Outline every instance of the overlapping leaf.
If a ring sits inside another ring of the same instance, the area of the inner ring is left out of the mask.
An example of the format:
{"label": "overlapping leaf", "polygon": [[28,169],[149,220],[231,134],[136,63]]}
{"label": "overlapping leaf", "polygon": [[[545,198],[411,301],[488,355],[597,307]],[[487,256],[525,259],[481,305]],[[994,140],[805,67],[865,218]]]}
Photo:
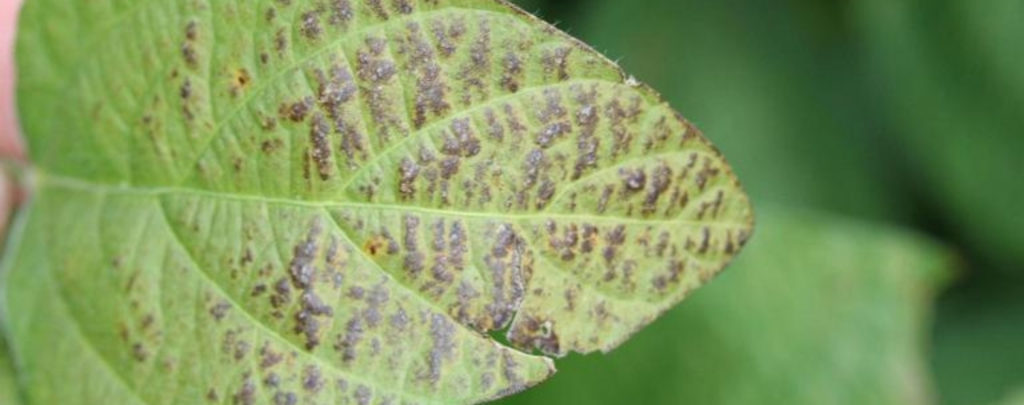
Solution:
{"label": "overlapping leaf", "polygon": [[1001,404],[1008,405],[1017,405],[1024,404],[1024,389],[1015,392],[1011,395],[1006,398]]}
{"label": "overlapping leaf", "polygon": [[1024,220],[1018,209],[1024,193],[1020,178],[1024,163],[1019,154],[1024,148],[1024,123],[1019,108],[1024,102],[1024,58],[1020,45],[1024,30],[1019,18],[1024,14],[1024,3],[1011,0],[984,2],[885,0],[857,2],[855,7],[857,24],[882,87],[887,88],[883,101],[901,139],[911,151],[905,158],[926,177],[925,189],[932,198],[931,204],[948,215],[950,225],[962,230],[972,248],[1007,273],[1019,276],[1024,268],[1024,241],[1020,238]]}
{"label": "overlapping leaf", "polygon": [[[750,205],[717,149],[653,93],[583,44],[505,3],[486,0],[94,1],[65,2],[30,0],[25,6],[18,46],[21,114],[37,169],[35,194],[6,283],[11,334],[32,403],[404,403],[475,402],[519,391],[547,377],[554,369],[547,355],[610,350],[712,277],[743,246],[751,231]],[[488,336],[492,332],[506,336],[509,347]]]}
{"label": "overlapping leaf", "polygon": [[[4,339],[0,335],[0,403],[4,404],[17,405],[21,403],[18,394],[14,368],[8,348]],[[0,329],[0,333],[4,332]]]}

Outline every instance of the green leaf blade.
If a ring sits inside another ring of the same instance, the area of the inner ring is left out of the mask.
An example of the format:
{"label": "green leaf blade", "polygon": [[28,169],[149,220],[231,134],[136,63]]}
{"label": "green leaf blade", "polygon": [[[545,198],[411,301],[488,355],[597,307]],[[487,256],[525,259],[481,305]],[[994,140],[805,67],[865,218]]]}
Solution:
{"label": "green leaf blade", "polygon": [[[381,402],[442,403],[478,402],[518,392],[546,378],[555,370],[550,356],[611,350],[720,271],[745,243],[753,227],[750,204],[720,152],[655,94],[588,47],[506,4],[492,1],[372,1],[228,3],[88,2],[67,13],[46,14],[46,1],[28,2],[19,47],[21,109],[38,175],[31,211],[6,283],[12,336],[28,376],[27,396],[35,402],[86,403],[117,398],[143,403]],[[48,389],[64,378],[69,363],[102,370],[89,377],[94,391]],[[489,338],[489,333],[505,333],[512,348]],[[64,120],[40,113],[51,104]],[[57,103],[60,89],[71,102]]]}

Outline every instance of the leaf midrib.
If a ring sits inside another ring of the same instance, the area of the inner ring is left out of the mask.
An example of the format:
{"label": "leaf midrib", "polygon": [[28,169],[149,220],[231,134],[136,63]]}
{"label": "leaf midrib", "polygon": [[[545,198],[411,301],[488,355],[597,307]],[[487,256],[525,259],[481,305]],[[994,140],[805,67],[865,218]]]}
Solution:
{"label": "leaf midrib", "polygon": [[530,221],[552,219],[563,219],[604,223],[647,225],[661,225],[670,224],[690,227],[695,229],[729,227],[746,228],[749,224],[720,221],[716,222],[688,220],[677,218],[645,219],[606,215],[599,216],[595,215],[546,212],[526,213],[514,213],[471,211],[451,209],[439,209],[397,204],[357,202],[340,200],[334,201],[313,201],[294,198],[270,197],[248,194],[230,193],[187,187],[157,187],[126,185],[114,185],[95,182],[72,177],[47,173],[43,170],[35,168],[35,189],[44,189],[48,186],[92,192],[151,196],[170,195],[189,195],[214,199],[257,202],[304,207],[318,209],[343,208],[372,210],[410,212],[440,216],[488,219],[501,219]]}

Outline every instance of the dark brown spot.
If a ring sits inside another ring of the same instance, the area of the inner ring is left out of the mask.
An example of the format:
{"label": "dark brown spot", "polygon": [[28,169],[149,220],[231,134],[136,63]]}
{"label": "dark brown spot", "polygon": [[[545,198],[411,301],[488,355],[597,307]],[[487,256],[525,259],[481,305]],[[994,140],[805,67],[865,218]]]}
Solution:
{"label": "dark brown spot", "polygon": [[191,80],[186,79],[181,86],[179,92],[180,97],[184,100],[190,99],[192,95],[192,85]]}
{"label": "dark brown spot", "polygon": [[321,374],[320,369],[312,365],[306,367],[303,379],[303,389],[309,392],[319,392],[323,387],[324,383]]}
{"label": "dark brown spot", "polygon": [[400,165],[399,186],[399,192],[403,199],[409,200],[412,199],[416,191],[415,182],[420,173],[420,168],[411,158],[405,157]]}
{"label": "dark brown spot", "polygon": [[190,41],[194,41],[198,39],[198,27],[196,21],[189,21],[186,25],[186,30],[185,28],[186,35],[186,39]]}
{"label": "dark brown spot", "polygon": [[256,297],[260,296],[266,292],[268,287],[264,284],[258,284],[252,288],[251,295],[252,297]]}
{"label": "dark brown spot", "polygon": [[516,321],[516,327],[509,334],[509,340],[517,347],[528,349],[537,349],[546,354],[553,355],[560,354],[560,340],[551,321],[544,321],[533,317],[529,317],[521,321]]}
{"label": "dark brown spot", "polygon": [[364,244],[364,251],[372,257],[376,258],[385,254],[388,250],[389,241],[383,236],[379,235],[368,239]]}
{"label": "dark brown spot", "polygon": [[198,58],[197,53],[192,43],[188,42],[183,44],[181,50],[182,56],[187,66],[194,68],[198,67]]}
{"label": "dark brown spot", "polygon": [[501,83],[502,87],[509,92],[513,93],[518,92],[523,73],[522,63],[518,55],[512,51],[508,51],[503,59],[503,67],[504,71]]}
{"label": "dark brown spot", "polygon": [[481,150],[481,144],[474,131],[469,118],[461,118],[453,120],[450,129],[451,135],[446,136],[442,151],[444,153],[451,156],[472,157],[478,155]]}
{"label": "dark brown spot", "polygon": [[225,301],[220,301],[209,310],[210,315],[214,317],[215,320],[220,321],[223,319],[231,308],[231,305]]}
{"label": "dark brown spot", "polygon": [[269,154],[283,147],[283,141],[279,139],[274,139],[272,140],[266,140],[261,143],[261,149],[264,153]]}
{"label": "dark brown spot", "polygon": [[556,190],[555,182],[546,179],[542,182],[538,192],[536,205],[537,209],[541,209],[545,208],[548,203],[552,202],[551,200],[555,194]]}
{"label": "dark brown spot", "polygon": [[233,397],[233,404],[250,405],[255,404],[255,387],[250,376],[246,376],[242,385]]}
{"label": "dark brown spot", "polygon": [[313,117],[313,121],[310,132],[310,138],[312,146],[311,157],[317,167],[321,180],[327,181],[332,174],[333,165],[331,163],[331,147],[328,140],[328,135],[330,131],[330,127],[322,113],[316,112]]}
{"label": "dark brown spot", "polygon": [[524,188],[529,188],[537,183],[539,175],[544,169],[546,162],[545,153],[540,149],[534,149],[528,154],[523,166],[525,177]]}
{"label": "dark brown spot", "polygon": [[622,180],[624,188],[629,191],[634,192],[642,190],[646,184],[646,175],[642,168],[633,170],[625,169],[619,169],[619,175]]}
{"label": "dark brown spot", "polygon": [[148,351],[142,343],[136,343],[132,345],[132,355],[135,360],[139,362],[144,362],[148,359],[149,355]]}
{"label": "dark brown spot", "polygon": [[372,398],[372,392],[370,388],[361,384],[357,386],[357,387],[354,393],[354,396],[358,405],[369,405]]}
{"label": "dark brown spot", "polygon": [[383,5],[380,0],[366,0],[367,4],[370,8],[379,18],[383,20],[388,20],[389,16]]}
{"label": "dark brown spot", "polygon": [[296,394],[292,392],[277,392],[274,396],[274,405],[296,405],[298,402],[298,398]]}
{"label": "dark brown spot", "polygon": [[[263,346],[260,351],[261,360],[260,361],[260,368],[266,369],[274,366],[280,363],[283,359],[282,354],[275,351],[270,348],[269,344]],[[272,374],[271,376],[277,376]]]}
{"label": "dark brown spot", "polygon": [[703,254],[708,253],[710,246],[710,237],[711,239],[710,230],[708,227],[704,227],[701,232],[702,232],[702,236],[701,243],[699,248],[698,253]]}
{"label": "dark brown spot", "polygon": [[671,182],[672,172],[668,165],[663,164],[654,170],[654,174],[647,191],[642,211],[645,216],[656,212],[658,201],[663,193],[667,190]]}
{"label": "dark brown spot", "polygon": [[319,38],[323,31],[319,19],[319,13],[315,11],[312,11],[302,14],[302,21],[300,31],[302,35],[311,40],[315,40]]}
{"label": "dark brown spot", "polygon": [[363,322],[361,317],[355,316],[348,322],[344,333],[338,335],[338,339],[334,345],[335,350],[342,353],[342,361],[347,363],[353,361],[356,356],[356,347],[362,339],[364,331]]}
{"label": "dark brown spot", "polygon": [[283,55],[288,49],[289,44],[288,37],[284,29],[279,29],[275,35],[274,45],[277,52]]}
{"label": "dark brown spot", "polygon": [[333,0],[331,3],[331,14],[329,20],[328,20],[331,25],[336,25],[347,24],[354,16],[352,8],[349,0]]}
{"label": "dark brown spot", "polygon": [[232,77],[230,92],[232,96],[236,97],[245,91],[249,87],[251,80],[248,70],[244,68],[241,68],[234,71]]}
{"label": "dark brown spot", "polygon": [[551,147],[553,143],[564,135],[570,133],[572,129],[568,123],[560,122],[554,122],[543,127],[536,137],[536,141],[537,145],[545,149]]}
{"label": "dark brown spot", "polygon": [[431,319],[430,335],[433,341],[432,347],[428,356],[429,373],[428,378],[431,382],[435,384],[440,380],[443,363],[454,356],[455,348],[454,336],[455,330],[455,325],[441,314],[434,314]]}
{"label": "dark brown spot", "polygon": [[273,388],[277,388],[280,384],[280,376],[273,372],[271,372],[263,381],[265,386]]}
{"label": "dark brown spot", "polygon": [[311,287],[314,278],[317,270],[313,265],[318,248],[317,239],[322,231],[319,221],[315,221],[311,227],[307,237],[293,248],[293,258],[289,266],[289,272],[293,284],[300,289],[306,289]]}
{"label": "dark brown spot", "polygon": [[392,0],[394,8],[401,14],[406,14],[406,15],[410,14],[414,11],[412,6],[408,0]]}
{"label": "dark brown spot", "polygon": [[434,19],[431,24],[431,31],[433,32],[435,41],[438,45],[440,52],[443,57],[451,56],[455,52],[456,48],[444,25],[443,21],[439,19]]}
{"label": "dark brown spot", "polygon": [[419,129],[427,122],[428,115],[439,116],[450,109],[450,105],[446,100],[447,89],[445,83],[442,79],[442,68],[438,63],[432,47],[425,39],[419,25],[415,23],[408,24],[409,31],[403,48],[404,52],[409,54],[409,69],[415,72],[417,81],[414,108],[414,126]]}
{"label": "dark brown spot", "polygon": [[[272,308],[281,309],[291,300],[291,293],[292,291],[291,286],[287,278],[282,278],[276,282],[274,286],[274,292],[269,298]],[[275,312],[275,317],[282,317],[283,315],[279,312]]]}
{"label": "dark brown spot", "polygon": [[321,328],[321,324],[318,317],[332,317],[334,314],[333,309],[325,304],[312,290],[305,292],[302,297],[301,307],[299,312],[295,316],[296,323],[295,332],[302,334],[306,337],[306,342],[305,346],[307,350],[311,350],[318,346],[320,342],[319,333]]}
{"label": "dark brown spot", "polygon": [[543,57],[543,62],[546,73],[555,74],[558,80],[563,81],[568,80],[570,76],[568,72],[568,60],[569,56],[573,49],[569,47],[560,47],[554,50],[546,52]]}
{"label": "dark brown spot", "polygon": [[301,122],[307,117],[313,105],[313,97],[306,97],[291,104],[282,105],[279,111],[280,115],[284,118],[292,121],[293,122]]}

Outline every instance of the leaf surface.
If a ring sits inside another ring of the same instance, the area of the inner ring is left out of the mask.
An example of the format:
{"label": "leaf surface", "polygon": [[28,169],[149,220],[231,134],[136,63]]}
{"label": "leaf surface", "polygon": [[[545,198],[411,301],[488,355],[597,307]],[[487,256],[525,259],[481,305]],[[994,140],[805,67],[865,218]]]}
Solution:
{"label": "leaf surface", "polygon": [[488,0],[372,0],[223,2],[95,1],[73,3],[37,0],[25,4],[18,47],[20,109],[36,169],[35,193],[6,278],[8,320],[31,403],[264,403],[473,403],[518,392],[548,377],[555,369],[549,356],[610,350],[714,276],[743,245],[751,233],[751,208],[731,170],[713,145],[655,94],[585,45],[507,4]]}

